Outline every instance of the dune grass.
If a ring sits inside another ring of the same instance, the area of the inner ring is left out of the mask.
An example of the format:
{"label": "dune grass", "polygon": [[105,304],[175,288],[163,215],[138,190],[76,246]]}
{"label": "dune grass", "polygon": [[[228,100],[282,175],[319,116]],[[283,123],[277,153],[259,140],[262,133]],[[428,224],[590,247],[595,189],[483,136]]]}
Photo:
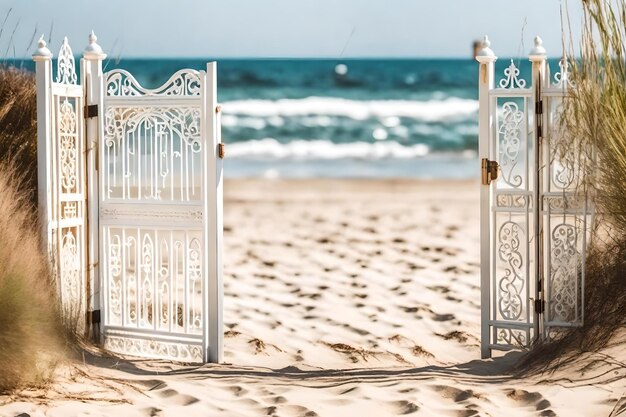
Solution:
{"label": "dune grass", "polygon": [[0,67],[0,393],[44,383],[50,376],[63,354],[67,333],[62,326],[56,296],[46,258],[40,247],[40,240],[36,215],[36,97],[34,74],[13,68]]}
{"label": "dune grass", "polygon": [[571,60],[571,79],[574,86],[569,92],[564,104],[560,128],[563,133],[557,145],[561,153],[574,158],[572,162],[584,172],[586,180],[579,183],[580,188],[592,195],[596,206],[596,224],[593,230],[592,244],[588,253],[585,289],[585,321],[583,326],[569,331],[560,339],[552,343],[540,343],[520,362],[520,368],[552,370],[583,352],[599,351],[608,345],[617,332],[626,328],[626,225],[626,0],[585,0],[582,38],[580,45],[580,57]]}
{"label": "dune grass", "polygon": [[21,190],[27,194],[29,202],[36,203],[37,159],[36,151],[37,145],[36,104],[35,77],[33,73],[0,65],[0,161],[12,161],[13,165],[19,169],[21,179]]}
{"label": "dune grass", "polygon": [[59,359],[64,346],[63,339],[64,335],[57,306],[56,295],[51,281],[46,259],[40,248],[38,232],[35,228],[33,207],[29,201],[29,192],[19,191],[20,185],[24,184],[22,176],[14,166],[2,161],[0,165],[0,392],[7,391],[44,382],[50,375]]}

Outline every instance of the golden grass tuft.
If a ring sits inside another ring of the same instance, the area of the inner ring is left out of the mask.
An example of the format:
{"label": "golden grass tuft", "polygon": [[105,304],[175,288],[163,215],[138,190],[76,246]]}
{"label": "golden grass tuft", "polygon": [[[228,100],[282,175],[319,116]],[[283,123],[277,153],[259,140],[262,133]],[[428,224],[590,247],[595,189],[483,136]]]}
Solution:
{"label": "golden grass tuft", "polygon": [[36,100],[35,78],[33,73],[27,71],[0,65],[0,161],[6,161],[11,160],[14,166],[19,167],[22,187],[30,202],[36,203],[37,159],[36,150],[37,146]]}
{"label": "golden grass tuft", "polygon": [[599,351],[611,343],[619,330],[626,328],[626,217],[626,0],[583,0],[584,16],[580,58],[570,60],[572,67],[570,77],[574,85],[564,103],[564,115],[560,127],[564,133],[558,146],[562,154],[574,155],[572,162],[584,171],[587,181],[578,183],[581,189],[592,194],[596,205],[596,227],[593,231],[592,245],[588,254],[585,288],[585,318],[583,326],[564,333],[558,341],[538,344],[518,365],[518,370],[553,370],[583,352]]}
{"label": "golden grass tuft", "polygon": [[63,332],[57,305],[57,298],[51,281],[46,259],[40,248],[38,232],[35,228],[34,211],[27,192],[18,190],[23,183],[23,174],[16,171],[15,166],[2,162],[0,166],[0,392],[14,390],[27,386],[38,385],[46,381],[51,375],[63,349]]}

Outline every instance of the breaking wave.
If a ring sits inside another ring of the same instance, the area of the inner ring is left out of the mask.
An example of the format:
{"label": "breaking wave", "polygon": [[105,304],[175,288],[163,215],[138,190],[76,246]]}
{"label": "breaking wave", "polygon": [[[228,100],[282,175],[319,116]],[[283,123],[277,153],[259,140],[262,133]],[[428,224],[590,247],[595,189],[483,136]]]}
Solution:
{"label": "breaking wave", "polygon": [[478,100],[455,98],[439,100],[418,101],[404,100],[380,100],[366,101],[329,97],[310,97],[301,99],[255,100],[243,100],[229,101],[222,104],[225,115],[243,115],[260,117],[321,115],[326,116],[341,116],[359,120],[377,117],[404,117],[431,122],[462,119],[474,115],[478,110]]}
{"label": "breaking wave", "polygon": [[405,146],[393,141],[371,143],[365,142],[335,143],[325,140],[293,140],[287,143],[281,143],[272,138],[261,139],[228,144],[228,158],[262,158],[312,160],[345,159],[363,159],[372,160],[388,158],[404,159],[417,158],[425,156],[431,151],[428,146],[424,144]]}

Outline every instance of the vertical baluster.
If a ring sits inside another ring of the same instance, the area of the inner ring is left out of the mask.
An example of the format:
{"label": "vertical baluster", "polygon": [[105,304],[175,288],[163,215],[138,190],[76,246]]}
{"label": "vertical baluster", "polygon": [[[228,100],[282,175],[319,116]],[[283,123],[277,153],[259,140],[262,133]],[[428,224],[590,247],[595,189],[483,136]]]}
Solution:
{"label": "vertical baluster", "polygon": [[37,146],[38,194],[38,208],[41,234],[43,246],[47,254],[51,256],[51,231],[50,224],[51,220],[52,190],[52,162],[49,157],[52,144],[52,108],[50,87],[52,82],[52,53],[47,47],[42,35],[38,42],[38,48],[32,56],[33,61],[35,61],[36,77],[37,117]]}
{"label": "vertical baluster", "polygon": [[[550,159],[546,157],[546,147],[540,131],[541,127],[546,125],[545,115],[548,111],[543,111],[541,115],[535,114],[534,145],[534,152],[532,164],[533,168],[533,214],[534,232],[533,230],[535,269],[531,276],[534,280],[535,290],[533,295],[536,300],[542,300],[544,296],[544,291],[542,287],[546,283],[543,279],[545,256],[542,239],[544,231],[542,224],[541,207],[543,191],[547,189],[545,180],[549,181],[549,166],[547,173],[543,165],[545,161],[549,164]],[[532,80],[533,102],[538,104],[542,97],[541,92],[545,85],[546,67],[546,51],[542,44],[541,37],[535,36],[534,45],[530,52],[529,59],[532,63]],[[534,319],[535,339],[540,338],[544,330],[545,312],[541,317],[535,312]],[[548,103],[542,102],[542,107]],[[549,251],[546,256],[549,260]],[[529,279],[527,285],[531,284]]]}
{"label": "vertical baluster", "polygon": [[[481,252],[481,358],[487,358],[491,356],[491,344],[489,323],[491,315],[490,284],[492,271],[490,262],[491,254],[491,235],[490,218],[491,204],[490,197],[491,187],[481,184],[480,195],[481,201],[480,230]],[[490,143],[494,134],[494,123],[492,109],[492,100],[489,93],[494,87],[494,64],[497,58],[490,48],[490,42],[485,35],[481,47],[476,56],[476,60],[480,63],[479,70],[479,160],[490,159]]]}

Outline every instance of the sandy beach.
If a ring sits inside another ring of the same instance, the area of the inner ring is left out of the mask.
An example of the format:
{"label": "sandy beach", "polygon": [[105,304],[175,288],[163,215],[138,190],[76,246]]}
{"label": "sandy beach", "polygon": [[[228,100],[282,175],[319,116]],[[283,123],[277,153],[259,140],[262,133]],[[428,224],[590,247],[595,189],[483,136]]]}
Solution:
{"label": "sandy beach", "polygon": [[13,416],[24,412],[31,416],[107,415],[130,416],[382,416],[405,415],[442,416],[609,416],[626,389],[622,348],[582,357],[575,363],[564,364],[558,373],[521,379],[513,377],[510,368],[520,353],[499,354],[495,359],[480,362],[479,220],[478,181],[351,180],[228,180],[225,184],[224,206],[225,364],[196,367],[162,361],[109,357],[93,349],[71,364],[60,366],[56,384],[0,399],[0,416]]}

